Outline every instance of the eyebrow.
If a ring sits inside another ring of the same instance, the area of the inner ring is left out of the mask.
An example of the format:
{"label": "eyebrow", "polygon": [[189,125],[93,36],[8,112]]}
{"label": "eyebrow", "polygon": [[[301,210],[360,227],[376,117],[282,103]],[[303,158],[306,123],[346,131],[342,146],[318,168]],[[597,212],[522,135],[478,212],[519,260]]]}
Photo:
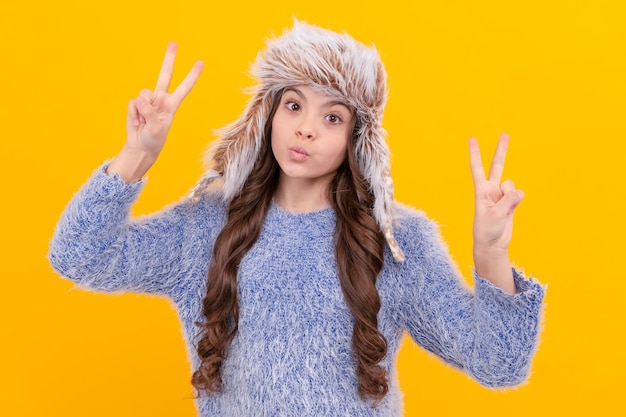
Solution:
{"label": "eyebrow", "polygon": [[[343,101],[339,100],[332,100],[325,103],[324,102],[324,107],[331,107],[336,105],[340,105],[344,107],[352,114],[353,112],[352,108],[348,104]],[[284,90],[283,94],[292,91],[298,95],[302,100],[306,102],[307,101],[305,95],[298,89],[294,87],[289,87]]]}

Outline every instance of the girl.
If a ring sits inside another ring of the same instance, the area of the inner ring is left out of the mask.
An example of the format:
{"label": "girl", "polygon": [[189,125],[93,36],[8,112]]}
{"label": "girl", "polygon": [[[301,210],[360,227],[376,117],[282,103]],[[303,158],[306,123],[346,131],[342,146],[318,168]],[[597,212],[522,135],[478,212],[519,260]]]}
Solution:
{"label": "girl", "polygon": [[198,391],[197,406],[201,416],[288,415],[400,416],[403,411],[394,362],[405,330],[417,343],[489,387],[511,386],[525,381],[537,343],[544,288],[512,268],[508,256],[513,211],[523,196],[510,181],[500,182],[507,144],[505,135],[500,140],[487,179],[483,171],[477,143],[470,140],[470,159],[476,194],[474,229],[475,290],[463,286],[433,223],[417,211],[394,203],[387,148],[381,123],[386,99],[386,74],[377,52],[344,35],[295,21],[294,27],[269,43],[252,68],[259,82],[241,118],[225,128],[209,153],[210,168],[186,199],[155,215],[130,221],[129,209],[143,187],[143,177],[160,153],[175,112],[201,73],[202,63],[197,63],[173,93],[168,93],[176,46],[169,45],[155,91],[144,90],[129,104],[126,143],[118,156],[98,169],[67,206],[51,242],[49,258],[56,271],[84,287],[106,291],[139,291],[165,295],[175,303],[183,325],[193,369],[192,383]]}

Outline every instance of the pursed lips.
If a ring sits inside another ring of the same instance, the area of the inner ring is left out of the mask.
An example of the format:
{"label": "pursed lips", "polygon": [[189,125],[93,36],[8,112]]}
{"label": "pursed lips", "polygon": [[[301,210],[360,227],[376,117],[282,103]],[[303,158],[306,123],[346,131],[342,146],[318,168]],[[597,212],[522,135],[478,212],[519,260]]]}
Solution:
{"label": "pursed lips", "polygon": [[303,161],[309,157],[309,153],[308,153],[307,149],[299,145],[293,145],[288,148],[290,157],[294,160],[299,161]]}

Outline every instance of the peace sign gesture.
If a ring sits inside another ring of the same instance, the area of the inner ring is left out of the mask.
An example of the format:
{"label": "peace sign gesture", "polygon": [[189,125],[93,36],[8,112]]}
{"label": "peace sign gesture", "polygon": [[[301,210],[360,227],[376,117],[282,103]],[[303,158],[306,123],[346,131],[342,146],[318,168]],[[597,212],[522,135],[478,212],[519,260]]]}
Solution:
{"label": "peace sign gesture", "polygon": [[492,254],[497,253],[506,254],[512,235],[512,223],[514,210],[521,201],[524,195],[521,190],[516,190],[512,181],[508,180],[501,183],[501,178],[504,167],[504,163],[508,145],[508,135],[502,134],[500,138],[491,164],[488,177],[485,177],[479,149],[476,139],[472,138],[469,143],[471,171],[475,190],[475,208],[474,227],[473,231],[475,252]]}
{"label": "peace sign gesture", "polygon": [[165,143],[166,136],[171,125],[176,111],[197,80],[203,67],[203,63],[199,61],[193,67],[184,79],[172,93],[168,93],[171,81],[177,45],[172,42],[168,46],[158,78],[155,90],[142,89],[137,98],[130,101],[128,110],[127,131],[128,136],[127,145],[155,155],[159,153]]}
{"label": "peace sign gesture", "polygon": [[107,170],[108,173],[118,173],[125,182],[132,182],[141,179],[157,158],[166,141],[167,134],[172,124],[174,115],[184,99],[194,86],[203,68],[203,62],[198,60],[180,84],[176,87],[172,93],[168,93],[171,81],[177,45],[173,42],[168,45],[158,78],[155,90],[142,89],[139,96],[130,101],[128,107],[128,115],[126,124],[127,138],[124,148],[110,164]]}

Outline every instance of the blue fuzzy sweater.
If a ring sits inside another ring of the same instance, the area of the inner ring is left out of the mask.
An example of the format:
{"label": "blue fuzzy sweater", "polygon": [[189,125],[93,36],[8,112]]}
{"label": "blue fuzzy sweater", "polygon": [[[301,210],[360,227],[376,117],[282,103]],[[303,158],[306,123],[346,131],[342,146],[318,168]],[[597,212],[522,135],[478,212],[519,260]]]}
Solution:
{"label": "blue fuzzy sweater", "polygon": [[[390,376],[390,392],[376,409],[358,397],[355,365],[351,353],[353,318],[344,300],[337,275],[333,244],[335,216],[332,208],[305,214],[290,214],[272,205],[259,238],[240,265],[238,279],[240,311],[239,329],[223,366],[223,393],[196,400],[200,416],[401,416],[403,407],[394,364],[405,330],[415,342],[488,387],[511,386],[525,381],[538,339],[544,287],[514,271],[518,294],[510,295],[476,275],[474,291],[464,285],[441,240],[435,225],[415,210],[399,206],[395,235],[407,258],[404,263],[396,263],[386,248],[384,266],[377,282],[382,304],[378,325],[388,342],[388,355],[382,363]],[[192,341],[199,330],[193,323],[202,320],[201,302],[206,292],[206,279],[214,242],[225,221],[226,207],[217,194],[208,194],[196,205],[184,200],[154,215],[135,220],[129,219],[129,211],[144,183],[126,184],[117,176],[107,176],[102,166],[72,199],[59,222],[50,246],[49,259],[56,271],[83,287],[107,292],[130,291],[160,294],[171,298],[181,319],[193,370],[200,364]]]}

